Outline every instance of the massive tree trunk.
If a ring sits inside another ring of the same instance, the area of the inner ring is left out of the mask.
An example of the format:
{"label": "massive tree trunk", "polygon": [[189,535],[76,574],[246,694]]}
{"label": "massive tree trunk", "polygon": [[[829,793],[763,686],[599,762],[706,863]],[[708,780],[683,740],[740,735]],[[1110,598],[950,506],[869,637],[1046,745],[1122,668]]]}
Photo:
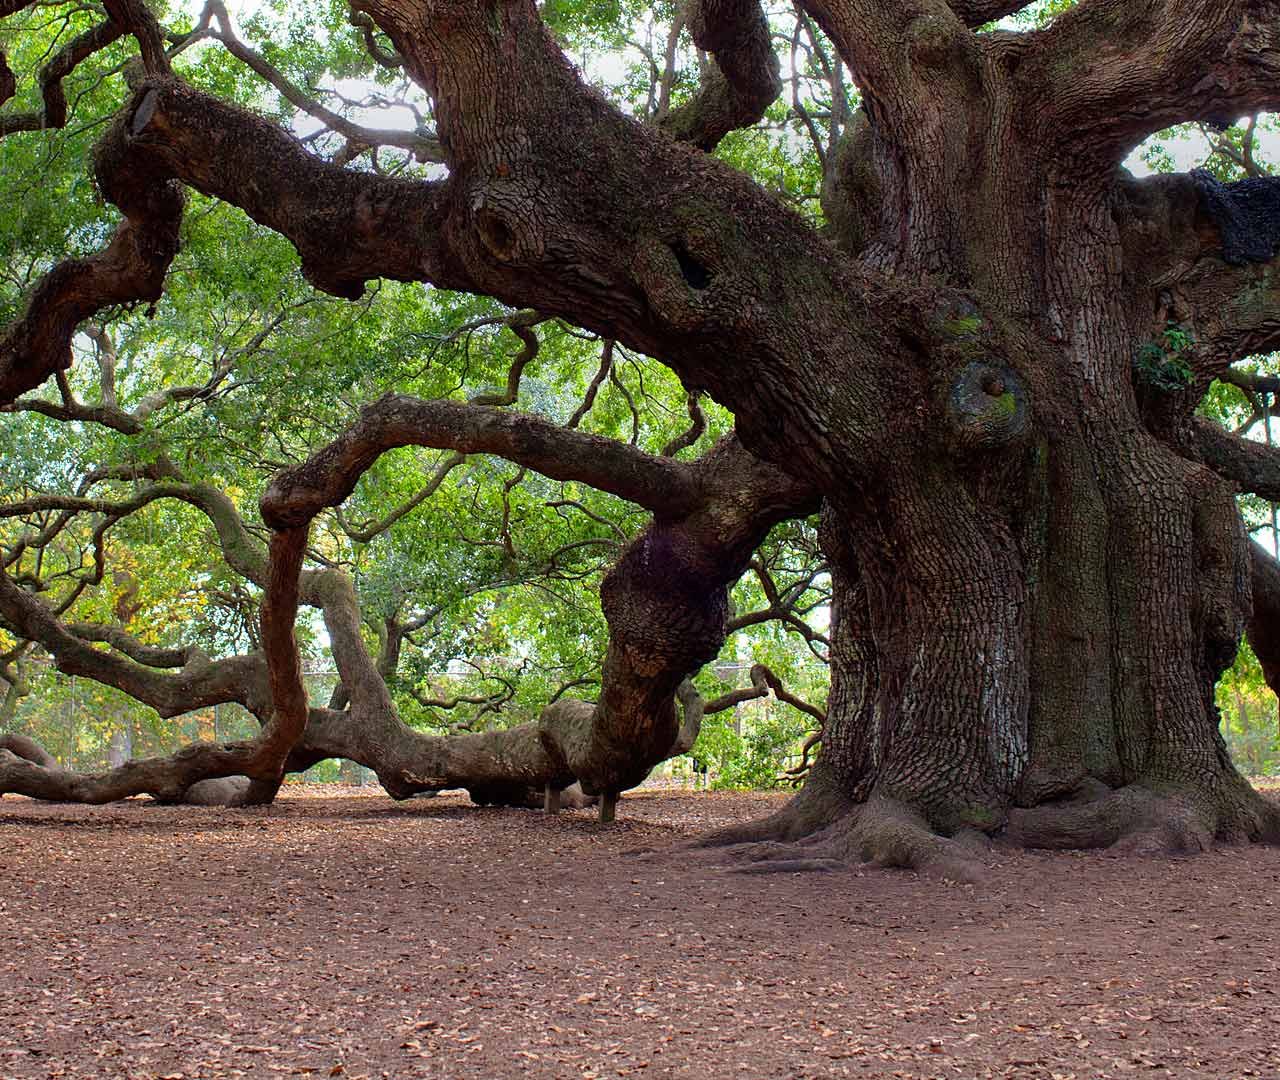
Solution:
{"label": "massive tree trunk", "polygon": [[[755,458],[711,494],[675,469],[538,426],[456,408],[387,399],[307,465],[279,477],[263,501],[266,522],[288,537],[344,498],[375,456],[431,424],[449,429],[441,447],[492,450],[554,475],[584,478],[659,511],[654,523],[607,577],[604,598],[612,635],[599,703],[562,703],[515,754],[467,758],[460,744],[409,748],[430,770],[400,769],[409,787],[439,787],[469,771],[478,786],[579,781],[607,795],[638,781],[676,737],[673,697],[684,676],[712,657],[724,634],[723,592],[769,524],[821,500],[836,593],[831,701],[822,758],[792,809],[729,838],[808,840],[830,855],[963,869],[967,841],[996,834],[1050,848],[1131,842],[1197,850],[1215,839],[1280,839],[1280,815],[1235,773],[1218,732],[1212,691],[1252,613],[1253,562],[1232,492],[1280,490],[1276,459],[1209,429],[1192,414],[1207,385],[1237,359],[1277,344],[1276,240],[1232,204],[1237,192],[1195,176],[1133,181],[1118,166],[1137,140],[1169,123],[1280,105],[1275,1],[1084,0],[1035,34],[971,29],[1025,5],[994,0],[807,0],[799,6],[821,26],[863,91],[862,109],[826,165],[824,236],[748,179],[705,155],[727,131],[758,119],[779,86],[765,18],[756,0],[694,0],[689,26],[715,62],[701,91],[659,131],[626,118],[587,88],[543,26],[533,0],[359,0],[434,100],[447,176],[435,182],[394,181],[321,162],[270,123],[190,89],[155,61],[99,154],[108,198],[151,221],[175,214],[174,180],[233,203],[294,242],[309,280],[332,294],[355,297],[374,276],[429,281],[557,315],[652,354],[734,412],[740,441]],[[345,602],[326,605],[360,743],[350,755],[376,767],[376,724],[394,715]],[[0,386],[25,386],[52,366],[48,350],[35,360],[11,357]],[[300,694],[278,654],[270,661],[274,693]]]}

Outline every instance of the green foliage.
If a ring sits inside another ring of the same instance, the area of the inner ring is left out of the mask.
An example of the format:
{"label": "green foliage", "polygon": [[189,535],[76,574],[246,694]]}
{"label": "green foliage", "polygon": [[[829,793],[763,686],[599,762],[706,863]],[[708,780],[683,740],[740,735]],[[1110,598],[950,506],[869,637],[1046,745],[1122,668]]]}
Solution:
{"label": "green foliage", "polygon": [[736,719],[731,711],[706,718],[692,757],[707,766],[712,788],[719,789],[767,789],[778,785],[780,773],[796,757],[800,745],[809,732],[808,718],[789,707],[773,701],[749,703]]}
{"label": "green foliage", "polygon": [[[232,208],[190,191],[179,252],[156,308],[107,310],[96,321],[114,345],[119,408],[129,410],[178,386],[198,390],[154,410],[135,436],[26,411],[0,416],[0,482],[11,497],[74,492],[90,468],[166,461],[230,497],[258,544],[265,538],[257,501],[278,468],[298,462],[355,419],[361,406],[389,391],[460,400],[501,389],[521,343],[501,321],[511,313],[493,300],[384,280],[356,304],[317,294],[302,277],[293,245]],[[429,498],[368,541],[351,536],[418,497],[446,455],[408,448],[386,455],[364,476],[341,512],[318,520],[311,538],[316,559],[351,573],[375,652],[390,620],[424,622],[407,642],[389,688],[406,722],[434,731],[487,728],[529,721],[565,683],[598,678],[607,636],[598,600],[601,576],[650,515],[582,485],[554,482],[478,455],[452,471]],[[73,596],[66,619],[119,624],[149,646],[198,645],[215,658],[256,648],[260,592],[228,566],[209,519],[185,504],[160,500],[104,529],[103,575],[93,581],[95,515],[81,515],[38,557],[29,553],[10,570],[51,581],[50,600]],[[0,322],[15,317],[35,281],[62,258],[99,251],[120,218],[93,189],[90,148],[128,95],[121,68],[135,47],[127,39],[85,61],[65,83],[76,115],[66,129],[16,134],[0,141]],[[58,673],[37,649],[22,665],[32,690],[13,719],[75,767],[101,768],[111,745],[127,734],[135,753],[164,753],[193,738],[249,736],[257,723],[236,707],[165,720],[123,695]],[[369,57],[340,0],[267,0],[239,21],[242,37],[306,94],[347,115],[361,115],[340,98],[406,100],[432,125],[429,101]],[[642,44],[661,59],[675,6],[619,0],[547,0],[542,17],[605,94],[637,115],[652,107],[653,70]],[[717,153],[816,219],[821,176],[815,142],[831,136],[831,74],[812,56],[798,58],[799,101],[816,119],[808,129],[793,104],[776,103],[763,125],[725,138]],[[686,392],[668,367],[617,347],[611,372],[578,427],[658,453],[689,426]],[[576,413],[601,362],[601,340],[550,320],[537,326],[540,353],[525,371],[515,408],[563,423]],[[739,735],[710,717],[704,737],[721,784],[769,784],[808,730],[808,720],[784,705],[756,703]],[[181,52],[175,66],[193,85],[263,113],[305,136],[316,124],[214,41]],[[101,16],[86,6],[52,21],[37,7],[4,20],[7,57],[18,75],[19,95],[6,110],[37,106],[39,65]],[[826,670],[794,632],[770,621],[744,630],[730,648],[744,659],[768,662],[802,697],[822,700]],[[763,557],[784,590],[802,581],[817,552],[812,522],[777,529]],[[325,702],[335,678],[325,630],[315,613],[304,613],[297,626],[315,702]],[[98,344],[78,336],[66,387],[88,407],[102,403]],[[678,51],[671,101],[685,101],[698,84],[698,59],[686,36]],[[731,427],[731,416],[703,399],[708,430],[680,456],[693,460]],[[350,166],[419,176],[423,169],[402,152],[385,150]],[[748,576],[734,592],[739,612],[769,606],[759,581]],[[490,695],[494,707],[432,708],[418,697]],[[120,500],[140,490],[133,481],[97,485],[95,495]],[[0,545],[41,521],[0,519]],[[172,30],[190,28],[192,14],[153,8]],[[825,605],[820,581],[806,602],[821,624]],[[342,141],[320,132],[310,146],[331,154]],[[56,404],[60,391],[50,383],[33,394]],[[590,699],[599,682],[571,691]],[[0,631],[0,653],[14,643]]]}
{"label": "green foliage", "polygon": [[1222,733],[1237,767],[1248,776],[1280,776],[1280,718],[1276,696],[1267,685],[1258,660],[1246,641],[1242,643],[1234,664],[1219,681],[1216,693],[1216,703],[1220,712]]}
{"label": "green foliage", "polygon": [[1193,342],[1190,336],[1179,324],[1170,322],[1156,341],[1144,343],[1136,353],[1133,364],[1136,377],[1141,383],[1163,393],[1174,393],[1187,389],[1193,381],[1193,372],[1184,355]]}

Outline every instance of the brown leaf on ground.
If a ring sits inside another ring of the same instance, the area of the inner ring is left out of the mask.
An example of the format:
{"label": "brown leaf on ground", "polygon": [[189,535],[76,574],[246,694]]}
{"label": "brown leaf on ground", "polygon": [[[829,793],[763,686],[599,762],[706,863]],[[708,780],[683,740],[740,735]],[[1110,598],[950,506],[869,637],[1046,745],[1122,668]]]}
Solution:
{"label": "brown leaf on ground", "polygon": [[727,872],[713,855],[682,846],[701,832],[768,813],[783,795],[643,791],[623,799],[616,826],[599,826],[590,810],[561,813],[472,808],[460,795],[400,803],[367,792],[290,790],[271,809],[225,810],[131,802],[103,808],[47,805],[10,797],[0,802],[0,1079],[339,1076],[347,1078],[570,1077],[950,1077],[1273,1077],[1280,1074],[1280,952],[1276,925],[1280,850],[1235,847],[1184,860],[998,852],[983,886],[945,884],[898,872],[864,870],[751,876]]}

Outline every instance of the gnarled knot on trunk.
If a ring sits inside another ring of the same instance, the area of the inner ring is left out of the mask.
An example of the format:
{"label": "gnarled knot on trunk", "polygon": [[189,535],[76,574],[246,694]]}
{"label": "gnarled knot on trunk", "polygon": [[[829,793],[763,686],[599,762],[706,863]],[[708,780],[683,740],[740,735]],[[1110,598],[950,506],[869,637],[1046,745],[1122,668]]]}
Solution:
{"label": "gnarled knot on trunk", "polygon": [[712,328],[728,314],[740,315],[748,300],[746,296],[734,298],[729,274],[718,272],[722,261],[714,240],[695,230],[687,234],[669,237],[643,236],[637,241],[632,265],[636,280],[644,292],[654,313],[673,328],[685,332],[696,332]]}
{"label": "gnarled knot on trunk", "polygon": [[1029,412],[1026,392],[1019,376],[1009,368],[995,363],[982,361],[969,363],[962,368],[948,387],[945,403],[946,422],[953,440],[964,451],[994,449],[1011,445],[1023,437],[1029,429]]}
{"label": "gnarled knot on trunk", "polygon": [[493,259],[504,264],[536,263],[543,257],[545,250],[544,224],[540,219],[536,192],[519,180],[494,180],[476,189],[471,195],[470,204],[477,234],[484,248]]}

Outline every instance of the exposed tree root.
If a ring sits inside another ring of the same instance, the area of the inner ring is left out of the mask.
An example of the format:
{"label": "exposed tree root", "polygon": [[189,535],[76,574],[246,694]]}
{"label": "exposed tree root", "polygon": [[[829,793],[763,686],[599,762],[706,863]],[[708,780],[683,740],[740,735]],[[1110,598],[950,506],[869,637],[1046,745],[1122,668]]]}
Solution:
{"label": "exposed tree root", "polygon": [[726,832],[712,837],[706,843],[731,844],[726,854],[744,873],[773,872],[828,871],[860,864],[913,870],[935,877],[964,882],[979,882],[986,875],[980,853],[986,848],[985,838],[967,833],[948,839],[933,832],[921,815],[898,802],[873,796],[866,804],[850,809],[837,819],[805,834],[801,832],[807,807],[790,814],[797,801],[746,831],[753,838],[745,842],[724,839]]}
{"label": "exposed tree root", "polygon": [[780,842],[793,841],[809,836],[842,819],[856,807],[819,763],[804,786],[782,809],[764,818],[712,832],[698,842],[698,847],[718,847],[774,841]]}
{"label": "exposed tree root", "polygon": [[1133,785],[1061,803],[1011,812],[1005,839],[1021,847],[1048,849],[1110,848],[1120,854],[1189,854],[1207,851],[1216,841],[1229,843],[1251,841],[1280,843],[1280,809],[1241,781],[1226,784],[1227,790],[1202,798],[1180,793],[1162,795],[1149,788]]}

